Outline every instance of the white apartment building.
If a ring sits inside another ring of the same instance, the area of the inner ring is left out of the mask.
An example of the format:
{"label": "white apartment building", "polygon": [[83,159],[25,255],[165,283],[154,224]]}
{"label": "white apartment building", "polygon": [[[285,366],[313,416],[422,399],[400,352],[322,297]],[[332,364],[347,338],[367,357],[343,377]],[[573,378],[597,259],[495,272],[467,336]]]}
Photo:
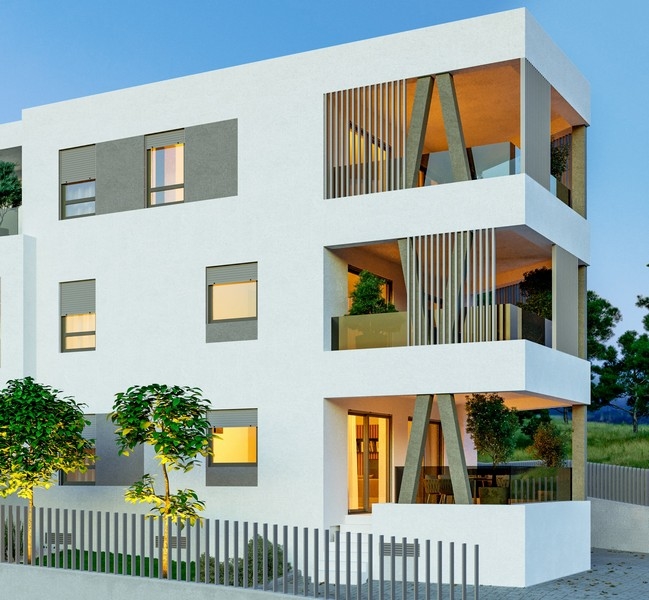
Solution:
{"label": "white apartment building", "polygon": [[[0,159],[16,162],[22,171],[23,205],[5,218],[0,246],[0,381],[31,375],[86,404],[99,459],[93,472],[36,495],[36,504],[124,511],[123,489],[154,466],[149,450],[118,458],[111,424],[105,420],[117,392],[153,382],[200,387],[213,406],[209,418],[227,446],[204,466],[176,477],[175,484],[197,490],[209,516],[480,543],[485,571],[509,585],[529,585],[590,567],[590,509],[585,497],[585,415],[591,377],[585,351],[586,267],[589,261],[589,226],[586,220],[586,128],[590,119],[589,84],[524,9],[472,19],[24,110],[22,121],[0,125]],[[476,452],[465,430],[467,394],[496,392],[518,410],[570,406],[574,412],[572,501],[501,506],[472,505],[465,465],[476,465]],[[540,267],[552,268],[552,321],[535,323],[513,304],[524,273]],[[384,294],[399,312],[348,317],[349,295],[362,269],[385,278]],[[428,466],[449,467],[456,504],[421,504],[420,449]],[[569,145],[568,168],[558,182],[551,174],[550,147]]]}

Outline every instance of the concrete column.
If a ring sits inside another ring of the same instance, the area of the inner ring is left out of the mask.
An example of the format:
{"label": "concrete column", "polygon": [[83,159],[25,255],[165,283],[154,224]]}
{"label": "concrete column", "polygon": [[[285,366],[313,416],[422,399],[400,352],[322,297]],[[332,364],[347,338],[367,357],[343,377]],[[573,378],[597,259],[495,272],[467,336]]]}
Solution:
{"label": "concrete column", "polygon": [[586,184],[587,170],[587,130],[586,126],[573,127],[572,134],[572,165],[571,176],[572,188],[571,192],[572,208],[583,217],[587,218],[587,188]]}
{"label": "concrete column", "polygon": [[587,266],[579,266],[578,269],[578,355],[580,358],[587,359]]}
{"label": "concrete column", "polygon": [[572,499],[576,501],[586,500],[587,496],[587,476],[586,472],[587,454],[587,406],[584,405],[572,406]]}
{"label": "concrete column", "polygon": [[550,128],[551,106],[551,87],[547,80],[525,59],[521,59],[521,99],[520,103],[521,111],[521,170],[549,190],[550,186]]}
{"label": "concrete column", "polygon": [[445,446],[453,490],[454,499],[456,504],[473,504],[464,451],[454,396],[450,394],[436,395],[437,400]]}
{"label": "concrete column", "polygon": [[552,248],[552,326],[553,348],[578,357],[578,305],[578,263],[577,258],[555,244]]}
{"label": "concrete column", "polygon": [[422,77],[417,80],[415,94],[411,116],[410,124],[406,140],[406,188],[413,188],[418,186],[418,179],[428,119],[433,87],[433,78],[429,76]]}
{"label": "concrete column", "polygon": [[461,121],[452,75],[448,73],[436,75],[436,80],[440,99],[453,176],[455,181],[467,181],[471,179],[471,175]]}
{"label": "concrete column", "polygon": [[433,401],[432,395],[425,394],[416,396],[412,423],[407,450],[405,463],[398,503],[407,504],[415,503],[420,476],[420,471],[423,457]]}

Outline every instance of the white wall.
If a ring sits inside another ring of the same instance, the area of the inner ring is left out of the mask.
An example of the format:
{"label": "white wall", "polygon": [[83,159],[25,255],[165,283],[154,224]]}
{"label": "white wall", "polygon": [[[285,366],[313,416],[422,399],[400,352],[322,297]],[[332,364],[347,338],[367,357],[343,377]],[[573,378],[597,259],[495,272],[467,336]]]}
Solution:
{"label": "white wall", "polygon": [[592,547],[633,552],[640,552],[649,553],[649,507],[593,498],[591,498],[592,512]]}
{"label": "white wall", "polygon": [[[445,553],[449,542],[455,542],[455,564],[460,566],[461,544],[466,542],[468,549],[468,573],[473,574],[473,545],[479,544],[480,584],[491,585],[525,587],[590,569],[590,502],[554,502],[510,505],[410,505],[388,504],[375,505],[372,517],[372,532],[376,535],[407,537],[410,542],[415,538],[432,542],[443,541]],[[446,567],[443,572],[446,578],[448,571]]]}
{"label": "white wall", "polygon": [[106,574],[90,573],[59,569],[51,569],[8,564],[0,564],[0,584],[4,597],[19,599],[47,597],[52,600],[68,600],[72,598],[92,598],[96,600],[110,600],[126,598],[138,598],[138,600],[212,600],[218,595],[219,600],[261,600],[275,598],[286,598],[285,595],[246,589],[191,583]]}

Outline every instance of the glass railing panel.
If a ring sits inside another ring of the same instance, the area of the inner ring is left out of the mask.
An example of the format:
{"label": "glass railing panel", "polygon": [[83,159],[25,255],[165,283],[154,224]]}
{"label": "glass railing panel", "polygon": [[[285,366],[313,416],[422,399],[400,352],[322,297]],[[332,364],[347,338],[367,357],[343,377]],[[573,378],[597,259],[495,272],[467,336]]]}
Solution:
{"label": "glass railing panel", "polygon": [[[503,142],[469,148],[468,153],[471,158],[476,178],[481,179],[520,174],[520,150],[514,145],[508,142]],[[447,150],[428,154],[423,185],[435,185],[455,182],[451,166],[450,154]]]}
{"label": "glass railing panel", "polygon": [[332,350],[340,350],[378,348],[403,346],[407,345],[407,312],[400,312],[366,315],[350,315],[332,318]]}
{"label": "glass railing panel", "polygon": [[[9,208],[5,213],[0,224],[0,236],[16,235],[19,231],[19,215],[20,207]],[[2,215],[2,209],[0,209],[0,218]]]}
{"label": "glass railing panel", "polygon": [[480,179],[512,175],[520,173],[520,150],[515,146],[508,142],[504,142],[474,147],[470,149],[475,169],[476,178]]}
{"label": "glass railing panel", "polygon": [[453,175],[451,167],[450,154],[448,151],[441,152],[429,153],[428,158],[427,167],[425,172],[424,185],[436,185],[440,184],[451,183],[455,181]]}
{"label": "glass railing panel", "polygon": [[567,205],[571,207],[571,190],[565,185],[560,181],[552,175],[550,177],[550,190],[552,194]]}

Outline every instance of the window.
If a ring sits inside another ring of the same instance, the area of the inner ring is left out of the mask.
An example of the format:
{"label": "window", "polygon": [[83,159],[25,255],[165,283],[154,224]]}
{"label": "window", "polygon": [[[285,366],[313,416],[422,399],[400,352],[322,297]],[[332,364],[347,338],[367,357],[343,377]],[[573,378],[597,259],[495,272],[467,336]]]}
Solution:
{"label": "window", "polygon": [[[95,464],[94,460],[86,460],[87,467],[84,472],[78,471],[68,472],[70,473],[60,472],[60,485],[95,485],[96,477]],[[84,416],[91,424],[84,426],[83,438],[94,441],[96,441],[97,433],[97,414],[88,414]],[[86,451],[88,455],[94,457],[95,453],[95,448]]]}
{"label": "window", "polygon": [[95,285],[95,280],[84,280],[60,283],[60,292],[61,334],[61,352],[95,350],[96,344]]}
{"label": "window", "polygon": [[206,485],[235,486],[257,486],[258,442],[257,409],[236,409],[234,410],[208,411],[208,419],[211,425],[212,439],[212,456],[210,456],[206,471]]}
{"label": "window", "polygon": [[65,219],[95,214],[95,190],[96,168],[96,158],[95,145],[62,150],[60,154],[61,214],[61,219]]}
{"label": "window", "polygon": [[207,342],[257,339],[257,263],[244,263],[214,267],[208,267],[206,271],[207,295]]}
{"label": "window", "polygon": [[147,153],[148,177],[148,206],[184,202],[184,157],[185,135],[184,129],[146,136],[145,141]]}

